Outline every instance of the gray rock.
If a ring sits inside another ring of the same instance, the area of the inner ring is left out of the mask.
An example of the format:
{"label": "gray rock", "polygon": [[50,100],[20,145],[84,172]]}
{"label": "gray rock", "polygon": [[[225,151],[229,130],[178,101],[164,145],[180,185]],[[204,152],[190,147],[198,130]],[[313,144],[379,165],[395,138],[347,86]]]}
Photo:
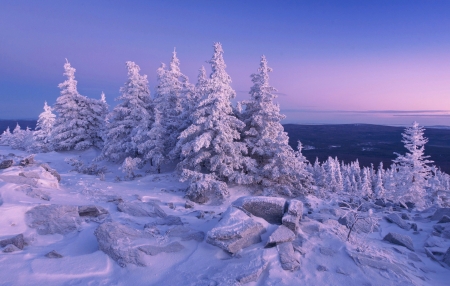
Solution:
{"label": "gray rock", "polygon": [[411,227],[408,223],[403,220],[397,213],[391,213],[385,217],[387,221],[397,224],[400,228],[407,230],[409,230]]}
{"label": "gray rock", "polygon": [[182,241],[185,241],[194,240],[198,242],[202,242],[203,241],[205,237],[205,233],[202,231],[197,231],[185,226],[175,226],[167,231],[166,234],[169,237],[177,237],[181,238]]}
{"label": "gray rock", "polygon": [[411,229],[413,229],[416,233],[418,231],[418,227],[416,223],[412,223],[411,225]]}
{"label": "gray rock", "polygon": [[440,234],[440,236],[445,238],[450,239],[450,223],[440,223],[442,224],[437,224],[432,227]]}
{"label": "gray rock", "polygon": [[443,262],[449,266],[450,266],[450,247],[449,247],[444,255],[443,260]]}
{"label": "gray rock", "polygon": [[57,179],[59,183],[61,181],[61,177],[59,173],[55,170],[51,168],[48,164],[44,163],[43,164],[39,165],[43,168]]}
{"label": "gray rock", "polygon": [[404,235],[392,232],[388,233],[383,239],[384,240],[397,245],[403,246],[411,250],[412,251],[414,251],[414,248],[412,240],[409,236]]}
{"label": "gray rock", "polygon": [[163,247],[159,246],[155,246],[149,245],[140,246],[138,249],[148,255],[154,256],[158,254],[163,252],[166,253],[171,253],[178,252],[184,249],[184,246],[178,242],[173,242]]}
{"label": "gray rock", "polygon": [[129,227],[116,222],[107,222],[102,224],[96,229],[94,233],[97,239],[100,249],[118,263],[121,267],[125,267],[128,264],[134,264],[140,266],[145,266],[145,262],[141,251],[133,245],[133,241],[134,241],[143,237],[143,233],[138,230]]}
{"label": "gray rock", "polygon": [[446,215],[445,215],[437,222],[440,223],[446,223],[450,222],[450,217]]}
{"label": "gray rock", "polygon": [[10,244],[14,245],[15,246],[20,249],[23,249],[24,245],[24,239],[23,234],[19,234],[13,237],[1,240],[0,241],[0,247],[4,247]]}
{"label": "gray rock", "polygon": [[169,215],[167,216],[162,218],[158,218],[153,222],[146,224],[145,227],[146,228],[153,226],[160,225],[165,225],[169,226],[176,225],[183,225],[183,222],[182,222],[180,217],[171,215]]}
{"label": "gray rock", "polygon": [[3,250],[4,253],[9,253],[17,251],[20,251],[20,249],[16,246],[12,244],[10,244],[6,246]]}
{"label": "gray rock", "polygon": [[52,251],[46,254],[45,257],[50,258],[61,258],[64,256],[60,254],[54,250],[52,250]]}
{"label": "gray rock", "polygon": [[109,212],[105,209],[102,207],[94,205],[86,205],[84,206],[79,206],[78,208],[78,212],[80,217],[87,217],[85,216],[92,217],[97,217],[102,215],[109,214]]}
{"label": "gray rock", "polygon": [[231,253],[235,253],[244,248],[256,243],[262,242],[260,235],[266,231],[260,223],[256,222],[241,210],[231,206],[223,213],[222,218],[214,228],[208,232],[206,241],[211,244],[219,247]]}
{"label": "gray rock", "polygon": [[412,219],[410,215],[406,213],[402,213],[401,216],[401,217],[403,220],[407,220],[411,221]]}
{"label": "gray rock", "polygon": [[22,176],[27,178],[40,179],[40,177],[38,173],[36,172],[31,171],[29,172],[23,172],[19,173],[19,176]]}
{"label": "gray rock", "polygon": [[33,154],[31,155],[30,155],[24,158],[20,161],[20,165],[23,166],[27,166],[35,163],[34,158],[35,155]]}
{"label": "gray rock", "polygon": [[57,234],[66,234],[79,229],[80,219],[77,206],[61,205],[39,205],[26,212],[27,223],[29,227],[37,229],[37,233],[42,235],[59,233]]}
{"label": "gray rock", "polygon": [[280,243],[289,242],[293,241],[295,238],[295,233],[284,225],[280,225],[270,236],[267,242],[265,247],[273,247]]}
{"label": "gray rock", "polygon": [[20,185],[27,185],[31,186],[36,187],[38,182],[36,179],[28,178],[22,176],[6,175],[0,175],[0,179],[8,183],[10,183]]}
{"label": "gray rock", "polygon": [[287,213],[285,213],[282,219],[282,224],[291,230],[295,233],[296,233],[299,228],[299,217],[291,215]]}
{"label": "gray rock", "polygon": [[431,218],[431,220],[437,220],[439,221],[444,215],[449,216],[450,216],[450,208],[438,208],[435,212]]}
{"label": "gray rock", "polygon": [[264,219],[268,222],[274,224],[282,224],[282,218],[285,212],[286,200],[282,198],[272,197],[257,197],[244,197],[237,200],[234,205],[241,207],[253,215],[260,217]]}
{"label": "gray rock", "polygon": [[287,213],[294,216],[301,218],[303,214],[303,204],[302,202],[298,200],[293,199],[289,201],[289,203]]}
{"label": "gray rock", "polygon": [[3,160],[0,164],[0,169],[4,169],[8,168],[12,166],[14,162],[13,160]]}
{"label": "gray rock", "polygon": [[268,264],[269,263],[263,263],[261,264],[256,266],[244,273],[239,275],[236,279],[240,284],[244,284],[257,281],[260,276],[262,273],[266,268]]}
{"label": "gray rock", "polygon": [[281,264],[282,268],[285,270],[293,271],[299,269],[300,267],[300,263],[295,254],[293,246],[291,242],[286,242],[284,243],[278,244],[277,247]]}
{"label": "gray rock", "polygon": [[131,202],[123,201],[117,205],[117,209],[121,212],[123,212],[133,216],[140,217],[164,217],[168,215],[155,203],[153,202],[145,202],[135,201]]}

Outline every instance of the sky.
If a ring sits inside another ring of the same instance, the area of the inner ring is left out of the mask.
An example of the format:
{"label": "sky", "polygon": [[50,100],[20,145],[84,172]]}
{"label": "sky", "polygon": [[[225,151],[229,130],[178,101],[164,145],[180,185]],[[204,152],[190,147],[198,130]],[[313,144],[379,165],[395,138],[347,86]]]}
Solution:
{"label": "sky", "polygon": [[148,75],[151,91],[156,86],[156,70],[162,62],[168,63],[175,47],[181,63],[181,70],[195,84],[199,68],[212,57],[214,42],[222,42],[227,70],[232,79],[237,101],[248,99],[251,85],[250,75],[258,70],[260,55],[265,55],[273,69],[270,82],[278,91],[277,101],[286,117],[284,123],[320,124],[363,123],[395,125],[407,125],[415,120],[424,125],[450,125],[450,1],[383,0],[347,1],[287,1],[203,1],[199,0],[167,1],[42,1],[0,0],[0,119],[19,119],[37,118],[43,107],[45,101],[53,105],[59,95],[58,83],[64,81],[63,67],[66,57],[77,70],[78,89],[81,94],[98,99],[103,90],[110,105],[115,106],[114,99],[119,96],[119,89],[127,79],[125,61],[135,61],[141,68],[141,72]]}

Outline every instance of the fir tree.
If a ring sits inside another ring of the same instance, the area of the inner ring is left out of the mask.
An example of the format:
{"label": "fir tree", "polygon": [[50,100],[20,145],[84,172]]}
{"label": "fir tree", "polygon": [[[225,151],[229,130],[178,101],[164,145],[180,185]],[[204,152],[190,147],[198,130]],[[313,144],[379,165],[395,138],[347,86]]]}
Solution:
{"label": "fir tree", "polygon": [[35,143],[34,144],[34,150],[42,152],[47,152],[52,150],[51,141],[51,137],[52,131],[55,121],[56,115],[52,113],[52,108],[45,102],[43,107],[44,111],[40,114],[37,122],[35,131],[33,135]]}

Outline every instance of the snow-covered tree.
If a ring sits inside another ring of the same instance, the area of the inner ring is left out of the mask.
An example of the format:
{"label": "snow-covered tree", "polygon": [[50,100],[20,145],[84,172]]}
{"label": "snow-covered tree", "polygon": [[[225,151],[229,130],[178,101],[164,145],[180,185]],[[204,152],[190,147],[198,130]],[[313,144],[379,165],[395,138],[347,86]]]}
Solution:
{"label": "snow-covered tree", "polygon": [[10,131],[9,125],[7,128],[2,134],[0,138],[0,144],[3,145],[10,145],[10,142],[12,138],[12,133]]}
{"label": "snow-covered tree", "polygon": [[92,137],[95,138],[93,145],[99,148],[103,148],[106,135],[106,116],[107,118],[109,108],[106,99],[105,95],[103,91],[99,100],[93,99],[89,99],[89,104],[91,111],[92,116],[91,123],[94,128],[91,129],[96,130],[96,134]]}
{"label": "snow-covered tree", "polygon": [[295,152],[288,144],[288,136],[280,122],[285,116],[280,114],[279,106],[272,101],[276,98],[276,89],[269,85],[269,74],[272,70],[268,65],[265,56],[261,56],[260,66],[257,73],[251,75],[253,85],[250,92],[251,100],[243,103],[246,109],[242,112],[241,117],[246,125],[244,133],[244,141],[249,149],[250,157],[256,162],[255,166],[251,166],[248,171],[253,178],[255,183],[260,184],[270,193],[281,193],[285,195],[291,195],[297,192],[303,192],[310,187],[302,184],[307,182],[311,175],[306,170],[304,165],[299,164]]}
{"label": "snow-covered tree", "polygon": [[383,165],[381,162],[380,165],[376,174],[374,182],[374,188],[373,190],[375,198],[379,199],[384,198],[385,198],[386,192],[383,181],[384,174]]}
{"label": "snow-covered tree", "polygon": [[79,94],[77,90],[77,82],[75,79],[75,68],[71,67],[70,63],[66,60],[64,67],[65,71],[64,75],[67,76],[67,80],[60,84],[61,93],[56,102],[54,109],[57,113],[57,117],[52,132],[52,142],[55,150],[83,150],[95,145],[98,141],[98,127],[91,105],[92,101],[86,97]]}
{"label": "snow-covered tree", "polygon": [[417,207],[422,208],[425,206],[425,202],[427,181],[430,177],[431,173],[430,168],[427,164],[432,163],[432,161],[428,160],[429,156],[424,156],[424,147],[428,140],[428,139],[424,137],[424,128],[420,126],[417,122],[414,122],[411,127],[406,128],[405,132],[402,134],[403,138],[402,142],[405,144],[405,148],[409,151],[404,155],[396,153],[398,157],[394,161],[397,166],[397,186],[396,199],[402,202],[411,202],[415,203]]}
{"label": "snow-covered tree", "polygon": [[127,157],[124,161],[121,168],[123,173],[125,173],[127,178],[129,179],[133,179],[135,176],[134,172],[139,166],[141,162],[141,160],[140,158],[136,158]]}
{"label": "snow-covered tree", "polygon": [[43,109],[44,110],[39,116],[33,136],[35,141],[34,145],[34,149],[39,152],[47,152],[52,150],[51,141],[51,137],[53,126],[55,122],[56,115],[51,111],[53,110],[45,101]]}
{"label": "snow-covered tree", "polygon": [[153,125],[146,135],[147,140],[143,143],[138,146],[141,153],[144,154],[144,159],[150,161],[150,165],[155,166],[159,174],[162,167],[161,166],[167,159],[164,145],[165,141],[166,129],[162,126],[161,121],[162,116],[160,111],[156,108],[154,111],[155,116]]}
{"label": "snow-covered tree", "polygon": [[10,148],[28,151],[31,151],[34,142],[33,137],[33,133],[28,126],[25,130],[21,129],[20,125],[17,123],[17,124],[11,135],[9,142]]}
{"label": "snow-covered tree", "polygon": [[127,157],[140,157],[144,156],[138,151],[138,145],[147,140],[146,135],[152,124],[150,90],[149,92],[147,76],[139,74],[140,69],[138,65],[133,62],[129,61],[125,63],[128,69],[128,80],[120,90],[122,95],[117,98],[121,102],[107,115],[107,130],[105,138],[105,142],[101,157],[114,161],[120,161]]}
{"label": "snow-covered tree", "polygon": [[223,57],[223,51],[220,43],[214,43],[214,55],[210,61],[212,72],[208,81],[206,90],[194,113],[191,115],[192,123],[187,129],[182,132],[178,143],[181,151],[182,160],[178,165],[180,170],[191,170],[197,173],[211,173],[218,179],[222,181],[233,181],[239,183],[249,183],[251,178],[243,173],[245,168],[247,149],[244,142],[239,142],[240,138],[240,132],[246,125],[233,114],[231,101],[235,96],[235,92],[230,85],[232,80],[225,70],[226,66]]}

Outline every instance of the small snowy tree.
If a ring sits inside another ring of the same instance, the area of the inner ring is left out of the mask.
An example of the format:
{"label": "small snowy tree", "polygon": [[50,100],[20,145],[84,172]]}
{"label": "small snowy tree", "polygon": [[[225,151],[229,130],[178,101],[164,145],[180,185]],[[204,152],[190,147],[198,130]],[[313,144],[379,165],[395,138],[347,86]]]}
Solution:
{"label": "small snowy tree", "polygon": [[386,191],[384,187],[383,179],[384,175],[383,165],[381,162],[380,165],[376,174],[374,182],[374,197],[378,199],[385,198],[386,194]]}
{"label": "small snowy tree", "polygon": [[52,150],[51,141],[51,136],[53,125],[54,125],[56,116],[52,111],[53,110],[45,101],[44,106],[44,110],[39,116],[33,136],[35,141],[34,145],[34,149],[39,152],[47,152]]}
{"label": "small snowy tree", "polygon": [[414,202],[419,209],[425,207],[425,203],[427,181],[431,176],[430,168],[427,164],[434,162],[429,160],[428,161],[429,156],[424,156],[424,147],[428,140],[428,139],[424,137],[424,128],[420,126],[417,122],[414,122],[411,127],[406,128],[405,132],[402,134],[403,138],[402,142],[405,144],[405,148],[409,151],[404,155],[396,153],[398,157],[394,161],[397,165],[398,172],[397,175],[397,186],[396,199],[402,202]]}
{"label": "small snowy tree", "polygon": [[104,145],[104,139],[106,135],[106,117],[108,114],[109,107],[106,101],[105,93],[104,95],[103,91],[99,100],[93,99],[89,99],[89,105],[91,109],[91,115],[92,113],[91,119],[92,129],[97,132],[92,136],[95,140],[93,141],[93,145],[101,149]]}
{"label": "small snowy tree", "polygon": [[9,125],[7,128],[2,134],[0,138],[0,144],[3,145],[10,145],[10,143],[12,139],[12,133],[10,131]]}
{"label": "small snowy tree", "polygon": [[25,139],[25,131],[21,129],[20,125],[17,123],[15,128],[13,131],[11,139],[9,143],[10,147],[14,149],[22,149],[23,147],[23,143]]}
{"label": "small snowy tree", "polygon": [[141,159],[140,158],[136,158],[126,157],[124,161],[121,168],[123,173],[125,173],[127,178],[129,179],[133,179],[135,176],[134,171],[138,168],[140,163],[141,163]]}
{"label": "small snowy tree", "polygon": [[106,158],[112,161],[120,161],[127,157],[143,157],[138,149],[138,145],[147,140],[146,135],[152,124],[150,90],[149,92],[147,76],[139,74],[140,69],[138,65],[133,62],[130,61],[126,62],[128,70],[128,80],[120,90],[122,94],[116,99],[122,101],[107,115],[107,129],[105,142],[101,157]]}

